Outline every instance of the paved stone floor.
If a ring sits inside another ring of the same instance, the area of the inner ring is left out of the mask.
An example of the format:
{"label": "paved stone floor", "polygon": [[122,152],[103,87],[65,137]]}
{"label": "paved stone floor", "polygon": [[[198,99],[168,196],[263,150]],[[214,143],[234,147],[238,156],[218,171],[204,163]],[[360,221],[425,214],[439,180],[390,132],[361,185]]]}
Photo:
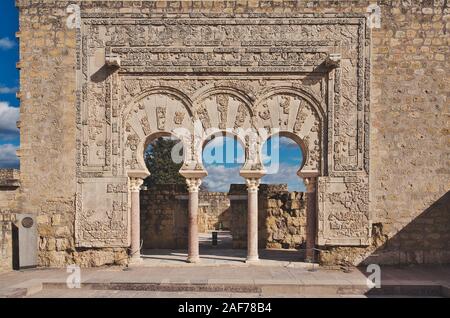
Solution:
{"label": "paved stone floor", "polygon": [[[143,266],[216,266],[221,265],[246,266],[245,260],[247,252],[242,249],[224,249],[207,245],[200,244],[200,256],[201,262],[197,264],[190,264],[186,262],[187,254],[187,250],[161,250],[155,249],[147,250],[143,250],[142,254]],[[312,268],[313,264],[304,262],[304,257],[302,252],[297,250],[275,249],[259,250],[260,261],[255,265],[262,266],[284,266],[304,268]]]}
{"label": "paved stone floor", "polygon": [[[55,289],[48,289],[35,293],[27,298],[265,298],[267,297],[260,293],[234,293],[200,292],[165,292],[143,291],[102,290],[80,290],[74,289],[65,291],[61,294],[61,290]],[[269,297],[278,298],[307,298],[309,297],[298,294],[273,294]],[[361,295],[333,295],[337,298],[367,298],[367,296]],[[329,295],[324,295],[320,296],[314,295],[313,298],[322,297],[332,297]]]}
{"label": "paved stone floor", "polygon": [[[356,268],[348,273],[337,270],[319,269],[312,272],[308,269],[283,266],[258,266],[245,264],[247,266],[203,266],[199,267],[173,266],[161,266],[157,267],[135,266],[128,268],[117,267],[81,268],[81,289],[68,289],[66,282],[70,274],[64,269],[31,269],[0,274],[0,296],[5,297],[173,297],[226,297],[358,297],[377,296],[376,289],[368,288],[365,268]],[[450,266],[433,267],[381,267],[381,288],[388,288],[388,292],[395,296],[405,294],[409,296],[421,295],[430,296],[450,297]]]}

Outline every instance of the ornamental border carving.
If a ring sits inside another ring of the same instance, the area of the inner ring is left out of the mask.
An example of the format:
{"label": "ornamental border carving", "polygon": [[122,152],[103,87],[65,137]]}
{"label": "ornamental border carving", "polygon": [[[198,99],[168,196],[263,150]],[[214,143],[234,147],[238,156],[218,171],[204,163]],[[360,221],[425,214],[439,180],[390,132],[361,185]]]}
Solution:
{"label": "ornamental border carving", "polygon": [[[365,237],[354,237],[336,238],[329,227],[332,222],[323,217],[331,212],[324,211],[331,197],[327,196],[325,183],[338,183],[348,188],[348,183],[360,183],[353,192],[365,196],[368,191],[369,159],[370,63],[370,32],[364,15],[347,14],[301,15],[278,14],[268,15],[249,14],[223,15],[214,14],[163,16],[157,14],[141,15],[82,11],[82,27],[77,32],[76,70],[77,74],[76,111],[77,137],[77,184],[108,178],[108,187],[104,194],[120,195],[128,169],[135,170],[141,165],[140,153],[149,134],[167,132],[170,125],[185,126],[187,120],[198,119],[201,100],[215,94],[236,95],[247,108],[249,119],[248,123],[242,107],[237,106],[236,120],[230,117],[230,102],[223,103],[220,113],[220,127],[227,121],[234,120],[234,128],[246,125],[260,126],[270,119],[270,113],[264,112],[262,117],[258,115],[266,97],[281,95],[283,112],[287,112],[289,96],[301,96],[318,117],[315,129],[318,140],[304,139],[305,162],[326,179],[319,179],[319,199],[318,212],[321,223],[318,234],[318,241],[326,245],[339,245],[348,242],[358,245],[368,244],[370,235],[370,219],[368,201],[364,213],[368,219],[362,226],[368,228],[357,233],[368,233]],[[224,32],[239,27],[250,29],[267,27],[274,30],[284,27],[301,27],[320,38],[301,41],[284,39],[272,40],[255,36],[255,40],[241,40],[239,45],[234,44],[237,34]],[[172,31],[181,26],[195,32],[200,29],[206,35],[200,39],[184,39],[188,45],[182,48],[170,45],[181,38],[174,33],[159,31],[160,36],[155,43],[148,45],[142,32],[151,27]],[[166,106],[158,106],[156,123],[148,114],[149,104],[143,99],[156,94],[167,95],[170,102],[180,102],[186,111],[176,110],[176,117],[171,118]],[[96,246],[94,242],[79,237],[79,232],[83,225],[81,218],[84,197],[83,187],[79,185],[76,196],[77,244],[81,246]],[[97,60],[101,60],[102,55],[116,55],[121,59],[120,68],[105,65],[92,72]],[[330,69],[326,64],[326,57],[344,50],[344,58]],[[124,246],[124,241],[111,237],[110,244],[105,241],[100,246]],[[332,36],[335,25],[343,28],[344,35]],[[296,118],[299,128],[307,115],[298,113]],[[353,207],[344,206],[341,215],[351,215]],[[215,29],[215,36],[224,36],[221,41],[209,38]],[[142,64],[146,55],[155,58]],[[199,113],[207,121],[208,111]],[[253,56],[259,63],[251,62]],[[271,130],[277,124],[268,125]],[[318,160],[319,164],[314,168],[314,162]],[[350,119],[343,119],[347,113]]]}

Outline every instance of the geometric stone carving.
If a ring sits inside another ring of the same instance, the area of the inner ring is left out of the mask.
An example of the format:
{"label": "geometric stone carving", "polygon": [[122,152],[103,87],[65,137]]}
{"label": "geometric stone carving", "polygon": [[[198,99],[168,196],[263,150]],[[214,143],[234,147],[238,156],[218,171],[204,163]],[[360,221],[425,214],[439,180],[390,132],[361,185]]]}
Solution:
{"label": "geometric stone carving", "polygon": [[81,181],[78,185],[78,192],[76,200],[76,204],[75,229],[77,246],[90,247],[105,247],[124,246],[128,244],[128,193],[126,190],[127,178],[89,178]]}
{"label": "geometric stone carving", "polygon": [[371,231],[369,209],[368,177],[362,177],[333,178],[329,177],[319,177],[318,190],[318,245],[339,245],[344,246],[348,245],[357,246],[370,244]]}
{"label": "geometric stone carving", "polygon": [[[127,202],[121,187],[129,172],[147,171],[143,160],[143,149],[149,136],[176,133],[184,129],[192,133],[196,119],[206,129],[231,131],[266,128],[269,134],[279,131],[292,134],[305,152],[303,175],[319,175],[318,194],[319,245],[345,244],[365,245],[367,241],[370,222],[367,196],[368,192],[369,110],[370,32],[366,32],[366,18],[362,15],[335,15],[316,17],[301,14],[284,19],[264,15],[258,16],[258,23],[247,23],[247,16],[220,17],[204,14],[201,18],[180,16],[166,17],[163,24],[158,16],[130,19],[126,15],[87,11],[81,17],[81,28],[77,30],[77,176],[79,183],[77,194],[77,244],[96,246],[119,245],[127,234],[101,239],[103,228],[121,223],[102,221],[117,218],[123,202]],[[184,156],[196,166],[199,151],[193,142]],[[92,211],[94,197],[110,202],[96,211]],[[259,150],[247,147],[246,154],[255,154]],[[104,64],[121,65],[119,70],[113,67],[102,68]],[[256,162],[248,169],[260,169],[260,163]],[[190,136],[179,136],[183,141],[192,140]],[[254,148],[264,141],[250,142]],[[97,64],[98,56],[107,61]],[[354,195],[355,201],[345,200]]]}

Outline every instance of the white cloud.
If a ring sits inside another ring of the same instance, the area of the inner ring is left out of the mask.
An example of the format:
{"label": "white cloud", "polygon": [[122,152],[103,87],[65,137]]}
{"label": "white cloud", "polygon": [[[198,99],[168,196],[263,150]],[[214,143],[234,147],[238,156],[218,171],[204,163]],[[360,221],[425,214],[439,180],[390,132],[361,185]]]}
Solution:
{"label": "white cloud", "polygon": [[272,174],[268,174],[262,178],[261,182],[269,184],[288,184],[289,191],[305,191],[305,187],[302,178],[298,177],[297,172],[300,166],[295,165],[291,165],[282,163],[279,167],[278,171]]}
{"label": "white cloud", "polygon": [[[240,166],[228,167],[221,165],[205,166],[208,172],[208,176],[204,178],[203,182],[209,191],[228,192],[230,184],[244,184],[245,180],[239,175]],[[305,191],[305,187],[302,179],[297,176],[298,166],[286,164],[281,164],[275,174],[268,174],[262,178],[261,183],[270,184],[288,184],[289,191]]]}
{"label": "white cloud", "polygon": [[0,145],[0,168],[18,168],[19,164],[19,160],[16,154],[16,151],[18,147],[11,144],[2,144],[4,145]]}
{"label": "white cloud", "polygon": [[297,143],[293,140],[291,138],[285,137],[281,137],[280,139],[279,137],[279,142],[282,147],[284,146],[288,147],[292,147],[296,148],[299,147]]}
{"label": "white cloud", "polygon": [[5,102],[0,102],[0,133],[17,133],[18,131],[16,124],[19,118],[19,108],[10,106],[9,103]]}
{"label": "white cloud", "polygon": [[17,92],[17,87],[8,87],[0,85],[0,94],[13,94]]}
{"label": "white cloud", "polygon": [[8,39],[10,38],[5,37],[0,39],[0,49],[4,49],[5,50],[13,48],[16,44],[15,41]]}
{"label": "white cloud", "polygon": [[222,165],[218,166],[207,166],[206,169],[208,171],[208,175],[203,181],[209,191],[228,192],[230,184],[242,184],[246,181],[239,175],[240,166],[232,167],[226,167]]}

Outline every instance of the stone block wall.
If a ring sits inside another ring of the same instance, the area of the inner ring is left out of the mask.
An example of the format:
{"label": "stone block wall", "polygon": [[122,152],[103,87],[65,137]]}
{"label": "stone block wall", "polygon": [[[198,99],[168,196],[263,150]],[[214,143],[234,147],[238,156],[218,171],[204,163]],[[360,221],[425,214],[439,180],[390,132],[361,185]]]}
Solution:
{"label": "stone block wall", "polygon": [[[306,241],[306,197],[303,193],[297,192],[288,192],[287,184],[274,184],[270,185],[266,184],[261,184],[259,188],[258,197],[258,242],[259,248],[303,248]],[[247,190],[245,185],[234,184],[230,186],[231,231],[233,238],[233,248],[246,248],[247,244]]]}
{"label": "stone block wall", "polygon": [[0,214],[0,272],[9,271],[13,269],[13,251],[12,228],[12,224],[15,220],[15,214],[10,212],[2,211]]}
{"label": "stone block wall", "polygon": [[[141,211],[141,235],[144,249],[178,249],[187,248],[188,226],[188,194],[184,185],[172,185],[168,184],[140,191]],[[227,193],[219,192],[205,192],[201,191],[199,194],[199,200],[198,223],[200,233],[207,232],[218,228],[221,222],[225,230],[230,227],[230,215],[229,210],[230,202]]]}
{"label": "stone block wall", "polygon": [[141,238],[143,242],[143,249],[182,249],[187,248],[188,226],[188,196],[186,186],[182,185],[159,185],[156,187],[140,191],[141,211],[140,215],[141,219]]}
{"label": "stone block wall", "polygon": [[200,233],[205,233],[209,231],[220,229],[229,230],[231,226],[230,211],[230,201],[227,193],[221,192],[204,192],[200,191],[199,194],[199,201],[198,224]]}
{"label": "stone block wall", "polygon": [[[370,161],[370,209],[373,227],[372,245],[367,247],[321,247],[325,250],[321,255],[323,263],[350,262],[354,264],[373,262],[381,264],[432,263],[450,263],[450,226],[449,197],[450,181],[448,79],[450,10],[447,0],[378,0],[381,10],[381,28],[372,30]],[[76,181],[76,84],[75,67],[77,58],[75,29],[66,28],[68,1],[40,0],[17,0],[20,11],[20,28],[18,35],[20,42],[20,91],[17,95],[21,98],[20,121],[21,144],[19,152],[21,169],[21,187],[17,194],[12,195],[13,205],[20,208],[21,213],[33,213],[38,215],[38,230],[41,240],[39,256],[41,266],[64,266],[71,263],[93,266],[122,262],[126,254],[126,248],[79,249],[75,246],[74,231]],[[78,1],[84,10],[110,11],[137,14],[154,12],[175,13],[199,13],[203,12],[268,14],[317,13],[364,13],[373,0],[313,1],[245,1]]]}
{"label": "stone block wall", "polygon": [[[188,198],[185,185],[160,185],[160,186],[140,191],[141,205],[141,234],[144,249],[181,249],[187,247],[188,216]],[[306,241],[306,199],[303,193],[295,192],[288,192],[287,185],[268,185],[264,184],[260,186],[259,199],[259,247],[264,248],[302,248]],[[198,221],[200,233],[210,231],[218,228],[221,221],[224,229],[230,229],[233,237],[233,248],[245,248],[247,243],[247,191],[245,185],[237,184],[231,184],[230,193],[214,192],[199,192],[199,210]]]}
{"label": "stone block wall", "polygon": [[[372,217],[372,245],[366,248],[331,247],[321,254],[323,263],[348,262],[354,264],[431,264],[450,263],[450,157],[449,146],[450,124],[449,83],[448,78],[450,55],[450,38],[448,34],[450,26],[450,10],[448,1],[438,0],[418,1],[378,1],[381,8],[381,27],[372,29],[372,57],[370,180],[370,209]],[[342,1],[338,2],[353,12],[364,11],[365,1],[358,1],[358,5],[352,6]]]}
{"label": "stone block wall", "polygon": [[265,224],[267,233],[265,247],[270,248],[293,248],[298,249],[305,248],[306,240],[306,199],[305,194],[301,192],[273,191],[274,192],[261,193],[260,205],[259,209],[260,213],[266,216]]}
{"label": "stone block wall", "polygon": [[20,183],[20,175],[18,170],[14,169],[0,169],[0,272],[12,270],[13,268],[13,260],[12,249],[13,245],[12,234],[12,224],[15,220],[16,214],[18,212],[17,199]]}

